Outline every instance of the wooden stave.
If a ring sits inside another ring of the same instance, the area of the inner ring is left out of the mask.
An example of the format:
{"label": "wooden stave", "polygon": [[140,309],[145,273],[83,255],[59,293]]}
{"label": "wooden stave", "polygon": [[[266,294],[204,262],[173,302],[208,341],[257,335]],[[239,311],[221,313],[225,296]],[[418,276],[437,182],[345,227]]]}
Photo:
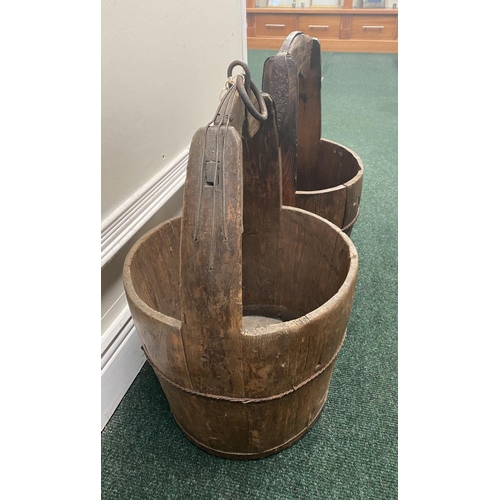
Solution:
{"label": "wooden stave", "polygon": [[[124,284],[126,295],[138,334],[146,348],[166,396],[176,419],[184,423],[179,426],[190,440],[210,453],[229,458],[247,459],[258,458],[280,451],[299,439],[314,423],[325,402],[330,378],[335,360],[342,343],[349,318],[353,300],[358,266],[356,249],[348,237],[329,221],[301,209],[292,207],[283,207],[283,214],[294,214],[305,221],[320,220],[322,225],[330,226],[322,229],[338,233],[350,251],[350,266],[345,281],[337,292],[318,308],[297,319],[264,327],[259,329],[261,338],[269,337],[270,341],[266,346],[273,346],[272,337],[286,338],[291,346],[308,328],[322,332],[332,332],[332,317],[341,318],[340,323],[336,325],[337,338],[336,343],[326,346],[324,356],[332,360],[331,365],[317,377],[297,390],[278,399],[268,402],[267,414],[260,416],[271,423],[272,415],[283,402],[296,400],[301,397],[309,400],[312,415],[300,429],[295,426],[283,426],[281,442],[272,441],[276,436],[276,431],[271,432],[265,441],[257,451],[251,439],[238,442],[239,450],[216,448],[209,442],[202,440],[207,437],[198,429],[193,432],[190,419],[179,417],[180,408],[190,409],[186,415],[196,415],[199,404],[191,403],[191,409],[188,403],[204,397],[190,394],[168,383],[163,379],[162,374],[179,385],[189,389],[189,376],[182,348],[181,324],[179,320],[156,311],[145,303],[136,293],[131,273],[131,263],[137,251],[156,231],[168,224],[180,224],[180,217],[160,224],[141,237],[132,248],[127,256],[124,266]],[[319,379],[324,380],[326,376],[328,381],[321,387],[320,399],[314,399],[316,385]],[[295,384],[314,375],[315,372],[297,373]],[[237,402],[216,401],[218,407],[228,405],[242,405]],[[259,397],[273,396],[272,391],[251,395]],[[177,353],[174,357],[167,355],[171,351]],[[253,336],[243,334],[247,341]],[[277,352],[272,352],[269,357],[272,358]],[[247,350],[251,350],[252,346],[247,346]],[[241,413],[241,409],[234,410]],[[167,346],[166,336],[169,340]]]}

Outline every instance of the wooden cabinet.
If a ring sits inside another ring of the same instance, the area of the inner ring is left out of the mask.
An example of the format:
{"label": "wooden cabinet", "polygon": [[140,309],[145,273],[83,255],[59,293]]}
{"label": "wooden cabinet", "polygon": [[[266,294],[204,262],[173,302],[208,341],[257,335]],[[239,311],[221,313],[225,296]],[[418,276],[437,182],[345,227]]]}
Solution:
{"label": "wooden cabinet", "polygon": [[303,32],[308,35],[319,39],[322,38],[338,38],[340,32],[341,16],[325,14],[323,15],[316,15],[298,16],[298,30]]}
{"label": "wooden cabinet", "polygon": [[344,0],[343,8],[277,8],[265,7],[255,8],[255,0],[247,0],[247,44],[249,49],[279,49],[285,37],[292,31],[301,31],[318,39],[321,45],[322,50],[344,52],[374,52],[397,53],[398,49],[398,10],[386,8],[369,9],[365,8],[352,8],[352,0]]}
{"label": "wooden cabinet", "polygon": [[397,16],[389,16],[379,15],[377,16],[363,15],[353,16],[351,30],[351,39],[376,40],[396,40]]}
{"label": "wooden cabinet", "polygon": [[283,40],[290,32],[295,30],[295,21],[292,16],[281,15],[277,14],[265,14],[263,15],[256,16],[255,21],[255,32],[257,37],[281,37]]}

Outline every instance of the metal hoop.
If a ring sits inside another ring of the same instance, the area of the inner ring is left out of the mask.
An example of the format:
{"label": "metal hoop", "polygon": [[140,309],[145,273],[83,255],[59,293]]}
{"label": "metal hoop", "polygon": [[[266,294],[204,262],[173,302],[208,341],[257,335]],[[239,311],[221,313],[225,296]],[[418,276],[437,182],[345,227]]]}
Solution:
{"label": "metal hoop", "polygon": [[245,87],[247,94],[250,90],[251,74],[248,65],[244,62],[239,60],[235,60],[228,66],[227,73],[227,77],[230,78],[232,77],[232,70],[237,66],[241,66],[244,70],[246,76],[245,81]]}
{"label": "metal hoop", "polygon": [[250,86],[253,93],[257,99],[260,108],[260,112],[257,110],[251,101],[249,96],[243,84],[243,79],[242,75],[237,75],[236,80],[236,86],[241,98],[251,115],[256,119],[261,122],[266,121],[268,117],[268,113],[267,108],[261,93],[253,81],[250,81]]}
{"label": "metal hoop", "polygon": [[[228,67],[227,74],[228,78],[232,78],[232,71],[235,66],[241,66],[245,72],[244,79],[241,74],[236,75],[235,81],[237,89],[243,102],[250,113],[254,118],[261,122],[267,121],[268,114],[267,107],[260,91],[251,78],[250,70],[247,64],[239,60],[234,60]],[[249,97],[250,90],[251,90],[259,103],[260,111],[256,109]]]}

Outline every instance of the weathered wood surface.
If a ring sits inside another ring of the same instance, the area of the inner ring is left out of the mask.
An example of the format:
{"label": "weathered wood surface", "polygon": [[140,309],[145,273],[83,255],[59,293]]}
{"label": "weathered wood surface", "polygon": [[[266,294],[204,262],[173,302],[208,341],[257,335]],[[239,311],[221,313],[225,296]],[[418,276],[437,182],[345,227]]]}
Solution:
{"label": "weathered wood surface", "polygon": [[359,156],[349,149],[339,144],[321,138],[321,52],[318,40],[300,32],[292,32],[284,41],[278,53],[265,61],[262,88],[276,100],[282,156],[283,180],[283,204],[300,207],[326,218],[343,229],[349,235],[359,213],[363,174],[363,166]]}
{"label": "weathered wood surface", "polygon": [[244,231],[242,236],[243,252],[243,304],[274,305],[276,285],[274,273],[276,262],[280,257],[278,245],[281,222],[281,164],[278,137],[276,127],[276,114],[274,106],[269,96],[264,96],[269,115],[268,120],[262,123],[260,131],[252,137],[245,134],[242,138],[244,154],[243,171],[244,198],[243,211],[243,221]]}
{"label": "weathered wood surface", "polygon": [[[303,64],[304,70],[299,71],[299,90],[297,136],[297,178],[300,185],[300,178],[315,177],[321,167],[318,163],[319,142],[321,134],[321,52],[319,43],[317,39],[311,39],[311,50],[304,49],[300,41],[306,35],[293,38],[289,50],[291,55],[295,60],[308,54],[308,56]],[[306,66],[309,61],[309,67]]]}
{"label": "weathered wood surface", "polygon": [[[296,193],[296,206],[310,211],[327,219],[343,229],[345,233],[349,235],[359,214],[363,172],[360,168],[361,160],[355,152],[346,147],[325,139],[321,139],[319,145],[319,157],[318,164],[322,165],[315,177],[304,178],[305,183],[299,187]],[[332,188],[323,189],[322,186],[336,186]]]}
{"label": "weathered wood surface", "polygon": [[[180,290],[182,333],[187,364],[193,389],[216,394],[243,396],[244,390],[241,349],[242,309],[241,280],[242,250],[241,242],[242,224],[241,212],[242,208],[242,164],[241,141],[232,126],[224,131],[223,144],[217,144],[215,126],[197,131],[191,144],[184,194],[184,202],[181,231],[181,275]],[[225,157],[223,163],[218,161],[215,152],[219,147],[224,149]]]}
{"label": "weathered wood surface", "polygon": [[[259,126],[249,117],[236,92],[229,91],[212,123],[193,136],[188,163],[182,216],[159,225],[139,239],[127,256],[123,271],[124,286],[136,328],[149,360],[156,372],[177,423],[191,441],[208,452],[228,458],[245,459],[263,457],[289,446],[298,439],[314,424],[326,400],[331,373],[346,331],[354,295],[358,264],[356,251],[350,239],[335,225],[321,217],[299,208],[282,206],[280,163],[276,110],[272,98],[264,96],[270,118]],[[254,327],[243,326],[243,314],[254,316]]]}
{"label": "weathered wood surface", "polygon": [[[284,205],[295,206],[295,192],[297,188],[297,167],[296,162],[297,152],[298,95],[299,89],[298,72],[295,60],[286,54],[281,52],[266,61],[263,70],[263,89],[272,89],[272,98],[276,107],[278,132],[281,139],[280,143],[282,168],[282,199]],[[283,138],[296,138],[289,140],[283,140]]]}
{"label": "weathered wood surface", "polygon": [[[169,401],[170,407],[180,427],[192,441],[209,452],[231,458],[258,458],[275,452],[291,444],[310,428],[324,405],[336,354],[341,346],[348,322],[354,294],[357,269],[357,257],[351,242],[335,226],[323,219],[294,207],[283,207],[279,246],[286,250],[281,260],[276,261],[276,304],[296,315],[295,319],[275,323],[238,334],[242,342],[242,361],[246,403],[224,399],[220,400],[185,390],[192,388],[189,371],[183,349],[182,322],[171,315],[171,310],[155,311],[149,294],[138,295],[134,291],[148,288],[141,284],[144,275],[134,273],[142,267],[155,267],[154,255],[147,250],[152,238],[163,242],[158,259],[168,261],[173,269],[179,269],[179,254],[169,249],[179,245],[179,233],[170,231],[171,226],[180,230],[180,218],[165,223],[144,238],[125,263],[124,281],[135,325]],[[157,274],[154,287],[168,289],[169,283],[162,281],[167,277]],[[252,402],[251,398],[271,397],[285,395],[268,401]],[[176,299],[162,303],[175,310]],[[301,386],[319,371],[320,375]],[[267,308],[260,308],[260,312],[267,316]],[[264,298],[255,297],[257,302],[264,302]]]}

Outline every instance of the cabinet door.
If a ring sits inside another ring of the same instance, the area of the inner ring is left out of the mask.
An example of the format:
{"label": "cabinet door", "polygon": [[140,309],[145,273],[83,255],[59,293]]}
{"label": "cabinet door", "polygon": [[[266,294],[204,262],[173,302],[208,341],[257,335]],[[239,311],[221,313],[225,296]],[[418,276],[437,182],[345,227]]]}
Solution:
{"label": "cabinet door", "polygon": [[310,36],[321,39],[322,38],[339,38],[341,20],[341,16],[331,15],[299,15],[299,30]]}
{"label": "cabinet door", "polygon": [[390,40],[395,39],[396,34],[397,18],[396,16],[370,15],[354,15],[352,20],[351,39],[381,39]]}

